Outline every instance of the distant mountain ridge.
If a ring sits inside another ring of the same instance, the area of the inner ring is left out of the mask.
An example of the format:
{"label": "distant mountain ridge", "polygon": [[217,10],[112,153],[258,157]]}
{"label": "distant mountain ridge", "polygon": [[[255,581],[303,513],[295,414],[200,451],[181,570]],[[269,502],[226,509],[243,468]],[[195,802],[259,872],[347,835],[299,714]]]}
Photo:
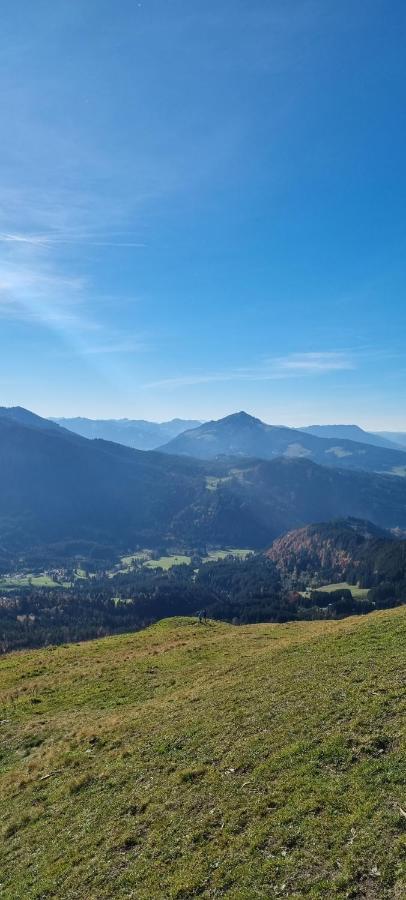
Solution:
{"label": "distant mountain ridge", "polygon": [[49,420],[89,439],[98,438],[119,443],[139,450],[151,450],[155,449],[164,442],[172,439],[185,430],[197,427],[202,424],[200,420],[185,420],[177,418],[161,423],[142,420],[121,419],[97,420],[80,417],[72,418],[53,418]]}
{"label": "distant mountain ridge", "polygon": [[335,425],[316,425],[301,427],[299,430],[303,432],[312,434],[319,437],[349,440],[365,444],[371,444],[375,446],[398,450],[400,445],[381,435],[368,432],[356,425],[352,424],[337,424]]}
{"label": "distant mountain ridge", "polygon": [[[139,546],[156,548],[164,542],[196,547],[200,545],[267,547],[277,535],[311,522],[349,516],[371,520],[383,527],[406,529],[406,479],[368,473],[323,467],[307,459],[281,457],[266,461],[242,458],[202,461],[150,451],[138,451],[110,442],[87,439],[24,411],[12,415],[0,414],[0,554],[19,553],[38,547],[55,547],[67,554],[81,542],[123,549]],[[30,422],[22,425],[15,416]]]}
{"label": "distant mountain ridge", "polygon": [[20,406],[14,407],[0,407],[0,419],[7,419],[28,427],[50,430],[54,432],[58,431],[58,426],[54,421],[43,418],[32,412]]}
{"label": "distant mountain ridge", "polygon": [[398,445],[406,449],[406,432],[378,432],[377,435],[386,439],[390,440],[395,446]]}
{"label": "distant mountain ridge", "polygon": [[158,449],[165,453],[192,456],[196,458],[209,460],[222,457],[241,456],[264,459],[273,459],[279,456],[295,459],[305,458],[326,466],[398,474],[406,474],[406,452],[400,449],[392,449],[340,438],[326,438],[302,431],[290,428],[265,424],[260,420],[242,411],[218,420],[205,423],[197,428],[185,432]]}

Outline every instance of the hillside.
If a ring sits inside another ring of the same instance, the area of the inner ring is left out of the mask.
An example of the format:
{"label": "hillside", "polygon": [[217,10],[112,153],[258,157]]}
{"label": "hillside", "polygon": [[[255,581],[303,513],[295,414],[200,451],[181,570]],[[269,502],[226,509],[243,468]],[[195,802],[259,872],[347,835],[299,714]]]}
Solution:
{"label": "hillside", "polygon": [[361,469],[372,472],[384,472],[396,474],[406,474],[406,452],[401,449],[391,449],[340,437],[328,438],[289,428],[268,425],[244,412],[240,412],[216,421],[212,421],[185,432],[159,448],[162,452],[189,456],[208,460],[226,456],[272,459],[281,456],[291,459],[307,459],[325,466],[349,469]]}
{"label": "hillside", "polygon": [[0,540],[3,548],[22,550],[41,544],[74,541],[112,542],[117,545],[152,539],[157,542],[169,528],[172,517],[194,499],[198,487],[204,482],[197,465],[185,465],[161,455],[145,453],[102,441],[90,441],[55,425],[55,430],[21,425],[11,418],[0,418]]}
{"label": "hillside", "polygon": [[406,581],[406,540],[395,540],[392,535],[379,529],[371,523],[351,519],[344,521],[336,521],[311,525],[293,531],[276,539],[266,555],[276,564],[279,571],[285,575],[294,572],[299,578],[307,573],[317,577],[321,580],[336,581],[349,579],[353,582],[360,582],[366,587],[385,584],[392,587],[392,594],[387,595],[404,597]]}
{"label": "hillside", "polygon": [[57,556],[87,552],[94,545],[107,547],[107,555],[118,549],[153,546],[174,542],[191,549],[203,542],[225,547],[267,547],[277,535],[312,522],[350,516],[371,520],[382,527],[406,529],[406,479],[391,476],[319,466],[307,459],[279,458],[269,461],[242,459],[203,461],[149,451],[138,451],[110,442],[86,439],[56,425],[52,428],[20,424],[12,418],[4,416],[0,418],[0,558],[38,548],[55,547]]}
{"label": "hillside", "polygon": [[[321,576],[339,580],[344,577],[349,567],[357,566],[369,546],[376,548],[377,543],[387,546],[396,551],[398,547],[391,534],[380,529],[369,522],[352,519],[313,524],[292,531],[275,540],[266,555],[278,566],[278,570],[287,574],[295,571],[299,573],[307,571]],[[398,542],[400,546],[406,542]]]}
{"label": "hillside", "polygon": [[164,442],[172,439],[187,429],[198,427],[202,423],[197,420],[191,420],[175,419],[161,423],[142,420],[121,419],[97,420],[81,417],[72,418],[54,418],[52,421],[84,437],[91,439],[97,438],[109,441],[114,441],[133,448],[143,450],[154,450]]}
{"label": "hillside", "polygon": [[0,660],[3,711],[1,770],[3,817],[0,867],[4,900],[46,896],[70,900],[135,897],[139,900],[178,900],[195,897],[261,898],[399,900],[405,896],[405,725],[403,652],[406,638],[406,608],[338,622],[234,627],[214,623],[199,627],[190,619],[170,619],[141,633],[28,653],[18,653]]}
{"label": "hillside", "polygon": [[279,458],[272,461],[236,461],[229,463],[221,477],[207,476],[208,490],[176,518],[176,533],[195,542],[198,538],[210,542],[210,534],[214,533],[227,545],[227,534],[236,546],[250,546],[248,535],[255,535],[256,547],[266,547],[265,537],[272,532],[272,538],[305,524],[349,516],[369,520],[383,527],[402,527],[406,514],[406,483],[405,479],[356,471],[352,472],[319,466],[307,460]]}

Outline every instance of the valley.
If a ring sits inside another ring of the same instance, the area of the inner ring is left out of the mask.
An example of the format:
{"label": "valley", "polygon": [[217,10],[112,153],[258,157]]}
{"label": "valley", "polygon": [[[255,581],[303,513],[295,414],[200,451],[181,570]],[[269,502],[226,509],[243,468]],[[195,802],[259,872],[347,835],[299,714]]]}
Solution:
{"label": "valley", "polygon": [[0,595],[0,650],[7,653],[11,650],[94,638],[98,636],[143,629],[159,619],[172,615],[196,615],[203,607],[210,617],[239,625],[262,621],[283,622],[303,620],[329,620],[351,615],[364,615],[378,609],[395,607],[404,603],[406,595],[406,541],[365,521],[349,519],[305,527],[277,538],[266,553],[245,549],[183,548],[172,554],[165,550],[140,550],[95,566],[96,559],[77,559],[68,566],[33,573],[23,569],[3,576]]}
{"label": "valley", "polygon": [[166,571],[176,566],[184,565],[189,566],[194,559],[194,566],[227,558],[244,559],[253,553],[251,549],[233,548],[208,549],[207,555],[200,556],[198,551],[192,550],[189,555],[177,553],[159,556],[157,552],[151,549],[143,549],[118,558],[117,562],[109,568],[96,569],[89,559],[82,558],[76,567],[68,566],[57,569],[47,569],[34,571],[27,571],[22,564],[17,571],[4,572],[0,578],[0,590],[9,590],[21,587],[61,587],[66,588],[73,587],[77,579],[92,579],[106,577],[112,578],[116,575],[129,573],[138,567],[145,567],[149,569],[161,569]]}

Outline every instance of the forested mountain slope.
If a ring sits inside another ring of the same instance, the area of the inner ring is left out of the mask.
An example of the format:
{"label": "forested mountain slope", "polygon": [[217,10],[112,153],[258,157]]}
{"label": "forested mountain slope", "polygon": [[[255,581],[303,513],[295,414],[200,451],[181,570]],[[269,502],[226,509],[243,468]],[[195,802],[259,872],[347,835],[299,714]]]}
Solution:
{"label": "forested mountain slope", "polygon": [[406,539],[399,539],[369,523],[351,519],[346,521],[338,521],[312,525],[287,533],[276,540],[266,554],[276,565],[280,573],[284,576],[295,573],[298,579],[306,575],[328,582],[345,581],[368,588],[377,588],[380,593],[371,594],[371,599],[380,600],[386,595],[390,599],[395,597],[405,602],[406,598]]}

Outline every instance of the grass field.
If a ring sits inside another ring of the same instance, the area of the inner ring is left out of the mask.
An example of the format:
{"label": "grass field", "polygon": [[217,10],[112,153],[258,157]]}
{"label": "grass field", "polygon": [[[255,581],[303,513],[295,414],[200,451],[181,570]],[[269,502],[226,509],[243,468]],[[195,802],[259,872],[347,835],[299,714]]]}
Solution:
{"label": "grass field", "polygon": [[323,900],[402,900],[406,895],[406,800],[404,654],[406,639],[406,607],[339,621],[234,627],[216,623],[200,626],[190,619],[170,619],[136,634],[6,656],[0,660],[1,712],[1,782],[3,833],[0,847],[1,897],[7,900],[134,898],[138,900],[186,900],[192,898]]}
{"label": "grass field", "polygon": [[[146,550],[133,555],[121,558],[122,568],[122,572],[130,568],[133,561],[136,560],[149,568],[160,568],[167,570],[176,565],[191,564],[191,555],[176,554],[163,556],[155,560],[150,558],[151,551]],[[203,560],[203,562],[210,562],[223,559],[230,555],[239,558],[245,558],[252,553],[252,550],[237,548],[235,549],[223,549],[210,551],[207,556]],[[111,574],[116,574],[113,570]]]}
{"label": "grass field", "polygon": [[354,598],[359,600],[366,599],[368,595],[368,589],[359,588],[357,585],[352,585],[346,582],[342,582],[338,583],[332,583],[316,589],[318,590],[328,592],[339,590],[350,590]]}
{"label": "grass field", "polygon": [[47,575],[37,575],[26,574],[19,576],[6,576],[0,579],[0,590],[16,588],[32,584],[34,586],[41,587],[67,587],[68,583],[63,582],[63,583],[54,581],[54,579]]}
{"label": "grass field", "polygon": [[337,583],[332,583],[300,592],[305,597],[309,597],[312,589],[323,592],[330,592],[338,590],[350,590],[354,598],[358,600],[365,600],[369,594],[369,589],[360,588],[356,585],[352,585],[346,582],[341,582]]}
{"label": "grass field", "polygon": [[253,553],[253,551],[249,549],[242,549],[234,548],[232,549],[218,550],[210,551],[207,557],[204,558],[203,562],[209,562],[224,559],[231,555],[236,558],[244,559]]}
{"label": "grass field", "polygon": [[121,557],[121,563],[124,568],[130,568],[134,562],[141,563],[147,561],[150,557],[150,551],[146,550],[143,550],[136,553],[126,556]]}
{"label": "grass field", "polygon": [[150,560],[146,561],[144,565],[149,568],[161,568],[166,570],[176,565],[180,565],[184,564],[189,565],[191,561],[191,557],[183,555],[172,555],[170,556],[165,556],[161,557],[156,560]]}
{"label": "grass field", "polygon": [[79,567],[75,569],[75,574],[76,578],[83,579],[84,579],[88,578],[91,573],[88,575],[87,571],[80,567]]}

